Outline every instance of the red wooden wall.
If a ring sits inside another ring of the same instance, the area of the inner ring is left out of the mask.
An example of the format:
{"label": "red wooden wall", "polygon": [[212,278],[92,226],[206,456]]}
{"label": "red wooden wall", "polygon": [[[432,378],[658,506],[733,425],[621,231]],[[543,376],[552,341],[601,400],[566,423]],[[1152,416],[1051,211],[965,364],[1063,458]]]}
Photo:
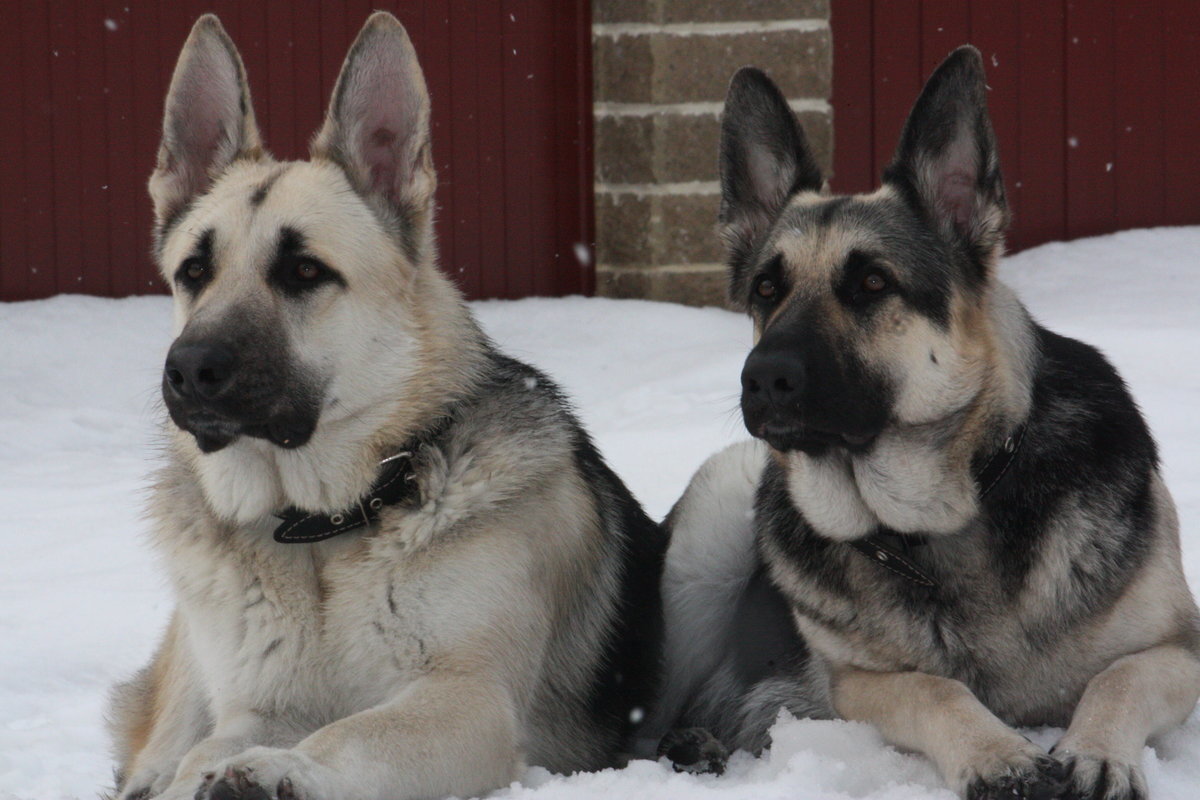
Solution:
{"label": "red wooden wall", "polygon": [[242,52],[267,145],[280,158],[305,158],[309,136],[316,130],[345,52],[368,14],[377,7],[393,11],[405,24],[416,46],[432,95],[434,154],[440,180],[438,229],[442,268],[455,277],[471,298],[591,293],[594,281],[590,255],[593,243],[590,16],[588,0],[329,0],[317,2],[210,0],[23,0],[4,3],[0,42],[0,300],[29,299],[65,292],[118,296],[163,290],[148,255],[151,213],[145,187],[157,151],[163,99],[177,54],[196,16],[215,10]]}
{"label": "red wooden wall", "polygon": [[906,115],[928,74],[955,46],[970,42],[983,52],[991,91],[989,102],[1015,222],[1009,238],[1010,249],[1135,227],[1200,223],[1200,3],[1195,0],[833,0],[835,166],[834,187],[841,192],[872,189],[890,158]]}

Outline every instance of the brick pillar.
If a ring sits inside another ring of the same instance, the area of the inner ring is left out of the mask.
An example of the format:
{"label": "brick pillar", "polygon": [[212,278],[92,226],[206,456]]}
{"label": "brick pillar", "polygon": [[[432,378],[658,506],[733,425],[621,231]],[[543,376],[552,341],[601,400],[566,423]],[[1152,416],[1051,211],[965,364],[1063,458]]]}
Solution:
{"label": "brick pillar", "polygon": [[704,305],[724,304],[725,286],[720,243],[715,230],[718,203],[717,164],[719,116],[730,76],[742,65],[758,65],[774,78],[795,109],[827,175],[832,162],[831,49],[828,0],[593,0],[594,87],[597,249],[597,294],[615,297],[636,297]]}

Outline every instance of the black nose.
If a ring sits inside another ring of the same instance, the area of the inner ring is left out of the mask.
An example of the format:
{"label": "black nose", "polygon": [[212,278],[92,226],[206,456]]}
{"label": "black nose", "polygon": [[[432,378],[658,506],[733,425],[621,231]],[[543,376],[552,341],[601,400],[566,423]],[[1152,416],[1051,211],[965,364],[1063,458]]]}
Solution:
{"label": "black nose", "polygon": [[233,350],[223,344],[205,343],[176,343],[169,351],[165,367],[165,379],[170,388],[182,397],[201,399],[213,399],[228,385],[233,374],[236,360]]}
{"label": "black nose", "polygon": [[787,353],[769,352],[752,352],[748,357],[742,372],[741,379],[744,396],[752,397],[756,400],[774,405],[787,405],[797,403],[804,379],[804,367],[799,359]]}

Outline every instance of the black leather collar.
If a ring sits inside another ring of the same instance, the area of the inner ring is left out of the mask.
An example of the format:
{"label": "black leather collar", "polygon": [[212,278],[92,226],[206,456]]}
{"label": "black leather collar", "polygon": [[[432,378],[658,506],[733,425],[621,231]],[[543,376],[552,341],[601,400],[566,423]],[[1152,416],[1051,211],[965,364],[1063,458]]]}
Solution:
{"label": "black leather collar", "polygon": [[1000,448],[984,465],[975,477],[976,482],[979,487],[979,496],[981,500],[990,492],[1001,479],[1014,461],[1023,441],[1027,426],[1023,424],[1009,436],[1005,440]]}
{"label": "black leather collar", "polygon": [[[855,550],[873,562],[925,590],[931,590],[937,586],[936,582],[913,562],[910,555],[914,549],[926,545],[930,537],[920,534],[903,534],[881,526],[871,535],[848,543]],[[1015,459],[1024,438],[1026,427],[1023,423],[1003,443],[974,476],[981,500],[998,484]]]}
{"label": "black leather collar", "polygon": [[276,515],[284,521],[274,530],[274,541],[286,544],[302,544],[322,541],[367,525],[377,520],[384,508],[392,505],[420,506],[420,488],[416,478],[414,460],[419,448],[430,443],[451,426],[451,417],[445,417],[421,436],[415,437],[396,453],[380,461],[380,472],[374,484],[352,507],[330,514],[317,514],[290,507]]}
{"label": "black leather collar", "polygon": [[852,548],[872,561],[916,585],[926,589],[933,589],[936,585],[933,579],[915,565],[908,555],[913,548],[924,545],[928,539],[922,535],[906,535],[881,527],[869,536],[848,542]]}

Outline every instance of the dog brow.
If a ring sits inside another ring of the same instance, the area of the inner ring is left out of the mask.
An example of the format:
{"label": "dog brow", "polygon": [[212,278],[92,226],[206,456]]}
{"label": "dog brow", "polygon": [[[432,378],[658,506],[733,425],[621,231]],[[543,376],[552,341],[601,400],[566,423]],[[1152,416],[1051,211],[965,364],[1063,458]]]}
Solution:
{"label": "dog brow", "polygon": [[213,242],[215,235],[215,230],[212,228],[207,228],[196,237],[196,245],[192,253],[193,255],[211,261],[213,249]]}
{"label": "dog brow", "polygon": [[281,168],[272,174],[254,189],[249,200],[251,207],[256,208],[260,206],[264,201],[269,191],[281,176],[285,170]]}
{"label": "dog brow", "polygon": [[300,232],[293,228],[289,227],[284,227],[280,229],[278,245],[278,252],[280,256],[289,255],[295,255],[301,253],[305,248],[305,238]]}

